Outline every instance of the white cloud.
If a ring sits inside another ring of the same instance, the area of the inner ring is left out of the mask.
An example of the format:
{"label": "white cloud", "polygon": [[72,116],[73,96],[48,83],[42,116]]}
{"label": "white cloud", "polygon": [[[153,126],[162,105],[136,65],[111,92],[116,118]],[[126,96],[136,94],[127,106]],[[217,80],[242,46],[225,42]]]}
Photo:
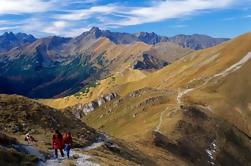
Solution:
{"label": "white cloud", "polygon": [[115,12],[117,9],[117,7],[112,5],[109,5],[105,6],[95,6],[88,9],[78,10],[73,11],[68,14],[65,14],[56,16],[56,18],[64,20],[72,20],[70,21],[76,20],[80,20],[88,18],[92,15],[95,14],[99,13],[102,14],[109,14]]}
{"label": "white cloud", "polygon": [[5,31],[21,28],[18,26],[10,26],[6,27],[0,27],[0,31]]}
{"label": "white cloud", "polygon": [[91,29],[88,27],[82,27],[80,28],[74,28],[70,30],[66,31],[63,31],[62,34],[63,36],[70,37],[74,37],[81,34],[82,33]]}
{"label": "white cloud", "polygon": [[[108,28],[114,28],[123,26],[136,25],[140,24],[160,21],[173,18],[179,18],[196,13],[200,11],[206,11],[214,9],[224,8],[232,5],[235,0],[222,0],[220,3],[215,0],[186,0],[178,1],[176,0],[168,1],[164,1],[160,2],[160,1],[154,3],[149,7],[126,7],[115,5],[102,6],[92,7],[88,9],[75,11],[71,13],[62,15],[56,18],[67,20],[73,22],[76,21],[91,18],[91,16],[95,14],[100,13],[100,15],[95,17],[100,21],[99,27]],[[90,22],[89,26],[92,24]]]}
{"label": "white cloud", "polygon": [[54,21],[54,26],[57,28],[64,28],[66,24],[66,22],[64,21],[56,21],[55,23]]}
{"label": "white cloud", "polygon": [[0,24],[8,24],[13,23],[7,20],[0,20]]}
{"label": "white cloud", "polygon": [[227,7],[233,5],[236,0],[220,0],[222,1],[216,0],[168,0],[156,4],[150,7],[134,8],[129,8],[124,11],[124,12],[128,17],[117,22],[113,22],[113,24],[124,25],[124,26],[141,24],[160,21],[173,18],[179,18],[184,16],[193,14],[200,11],[207,10],[219,9]]}
{"label": "white cloud", "polygon": [[[67,21],[71,24],[78,24],[80,20],[85,20],[91,18],[96,14],[100,15],[96,17],[100,22],[99,27],[107,28],[111,28],[124,26],[135,25],[146,23],[155,22],[173,18],[179,18],[196,13],[200,11],[219,9],[227,7],[232,5],[236,0],[220,0],[222,1],[214,0],[168,0],[164,1],[152,1],[151,6],[147,7],[132,7],[120,6],[117,4],[110,4],[102,6],[94,6],[86,9],[80,10],[73,10],[68,13],[54,16],[55,19]],[[59,32],[59,29],[54,27],[54,28],[48,30],[52,31],[57,29]],[[90,22],[89,26],[95,23]],[[87,29],[85,24],[83,29]],[[73,32],[79,32],[74,30]]]}
{"label": "white cloud", "polygon": [[46,33],[58,35],[62,34],[59,32],[62,32],[66,26],[67,23],[64,21],[57,21],[55,22],[50,26],[43,28],[42,31]]}
{"label": "white cloud", "polygon": [[50,8],[52,7],[53,1],[34,0],[33,0],[0,0],[0,14],[12,14],[27,13],[31,13],[42,12],[46,11]]}
{"label": "white cloud", "polygon": [[[5,14],[27,14],[25,13],[33,14],[26,18],[19,20],[14,20],[13,23],[19,23],[20,31],[38,34],[47,34],[64,35],[68,36],[71,35],[75,36],[87,30],[92,26],[97,26],[104,29],[111,28],[149,23],[161,21],[176,18],[188,18],[185,16],[190,16],[202,12],[225,8],[234,6],[235,3],[238,3],[238,0],[149,0],[148,6],[141,7],[139,6],[123,6],[122,3],[96,5],[100,2],[97,0],[0,0],[0,15]],[[2,22],[7,24],[0,24],[0,28],[4,29],[11,28],[12,23],[8,23]],[[79,10],[79,8],[78,4],[82,5],[85,7]],[[180,28],[185,26],[179,25]],[[247,1],[249,0],[242,0]]]}

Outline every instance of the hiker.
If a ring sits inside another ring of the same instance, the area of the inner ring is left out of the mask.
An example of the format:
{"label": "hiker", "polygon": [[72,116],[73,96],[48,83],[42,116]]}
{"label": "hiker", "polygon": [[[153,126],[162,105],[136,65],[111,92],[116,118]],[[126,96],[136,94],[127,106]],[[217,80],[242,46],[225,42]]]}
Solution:
{"label": "hiker", "polygon": [[70,154],[70,150],[72,147],[72,137],[70,132],[65,132],[63,136],[64,150],[64,152],[65,150],[68,158],[69,158]]}
{"label": "hiker", "polygon": [[25,142],[26,140],[28,144],[34,144],[32,143],[37,142],[33,136],[28,132],[29,133],[25,134]]}
{"label": "hiker", "polygon": [[57,130],[56,129],[52,139],[52,148],[55,149],[55,155],[57,159],[58,157],[58,149],[60,152],[62,157],[64,157],[63,148],[63,137],[61,133]]}

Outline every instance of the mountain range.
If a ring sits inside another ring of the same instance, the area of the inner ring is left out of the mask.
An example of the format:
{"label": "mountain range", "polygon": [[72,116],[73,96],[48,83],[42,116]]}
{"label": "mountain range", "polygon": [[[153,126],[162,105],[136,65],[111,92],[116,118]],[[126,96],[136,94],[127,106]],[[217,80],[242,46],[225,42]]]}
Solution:
{"label": "mountain range", "polygon": [[93,27],[88,31],[74,38],[69,38],[53,36],[44,38],[38,38],[22,33],[13,34],[12,32],[3,34],[0,38],[0,93],[14,94],[18,94],[34,98],[42,98],[63,96],[77,92],[84,86],[103,78],[118,71],[122,71],[129,66],[134,69],[151,71],[159,69],[175,61],[195,49],[200,49],[210,47],[227,40],[225,39],[212,38],[204,35],[194,35],[188,36],[184,35],[180,35],[173,37],[165,37],[152,33],[143,32],[135,34],[113,32],[106,30],[101,30],[97,27]]}
{"label": "mountain range", "polygon": [[[251,161],[249,154],[251,151],[251,118],[250,109],[251,97],[248,91],[251,89],[249,73],[251,65],[251,49],[250,45],[251,41],[251,33],[247,33],[226,42],[213,47],[189,53],[171,64],[149,74],[142,71],[128,70],[121,73],[117,73],[109,77],[99,81],[96,85],[88,89],[88,91],[82,91],[77,94],[57,99],[52,99],[40,100],[41,103],[64,110],[69,110],[78,118],[89,125],[114,137],[122,140],[133,146],[140,153],[151,156],[156,165],[249,165]],[[105,96],[110,96],[116,94],[111,100],[106,100]]]}
{"label": "mountain range", "polygon": [[[50,148],[51,128],[58,128],[63,131],[72,130],[74,143],[72,151],[72,157],[67,165],[130,165],[134,166],[145,165],[157,165],[164,166],[168,165],[201,166],[250,165],[251,161],[251,96],[249,92],[251,88],[251,77],[249,77],[251,68],[251,33],[246,33],[232,39],[216,39],[201,35],[166,37],[144,32],[133,34],[105,31],[95,27],[74,38],[69,38],[53,36],[44,38],[35,38],[25,34],[19,35],[6,32],[4,36],[15,36],[8,39],[0,54],[0,94],[0,111],[0,165],[35,165],[61,162],[52,158]],[[25,145],[23,135],[29,132],[39,140],[38,145]],[[14,95],[9,94],[19,94],[24,96]]]}
{"label": "mountain range", "polygon": [[[182,46],[186,48],[190,48],[194,50],[197,50],[214,46],[225,41],[229,40],[229,38],[215,38],[205,35],[196,34],[192,35],[177,35],[172,37],[160,36],[153,32],[149,33],[150,32],[142,32],[131,34],[130,33],[112,32],[108,30],[101,30],[96,27],[92,27],[89,31],[85,32],[78,36],[74,38],[70,38],[58,37],[55,36],[53,37],[44,38],[44,40],[51,40],[48,38],[51,38],[52,42],[50,46],[60,45],[68,41],[72,40],[71,44],[72,43],[80,41],[86,42],[89,41],[104,37],[108,38],[109,40],[116,44],[129,44],[137,42],[142,42],[153,45],[162,42],[172,42]],[[22,46],[30,44],[36,40],[40,40],[30,34],[20,33],[15,34],[12,32],[6,32],[0,36],[0,45],[1,43],[0,52],[12,50],[10,49]]]}

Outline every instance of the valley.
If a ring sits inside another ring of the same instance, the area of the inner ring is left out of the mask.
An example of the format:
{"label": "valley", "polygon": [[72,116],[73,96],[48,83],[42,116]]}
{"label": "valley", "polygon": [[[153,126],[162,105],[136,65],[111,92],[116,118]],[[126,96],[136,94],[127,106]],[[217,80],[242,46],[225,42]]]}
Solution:
{"label": "valley", "polygon": [[[180,58],[194,50],[210,47],[220,43],[229,39],[220,39],[202,35],[187,36],[183,34],[182,39],[178,36],[171,38],[158,36],[157,34],[143,33],[138,36],[134,34],[112,32],[94,27],[74,38],[70,38],[55,36],[37,39],[31,35],[23,34],[6,33],[0,37],[0,43],[9,44],[4,41],[9,41],[9,43],[16,43],[16,45],[6,45],[6,49],[0,50],[0,80],[0,93],[13,94],[17,94],[33,98],[56,98],[70,95],[79,91],[84,86],[91,84],[97,80],[101,80],[117,72],[121,72],[129,68],[141,70],[146,70],[150,72],[158,70]],[[193,43],[193,45],[185,45],[186,42]]]}
{"label": "valley", "polygon": [[[6,154],[6,159],[0,157],[0,163],[7,163],[13,161],[12,166],[18,163],[34,165],[39,163],[43,165],[67,164],[84,165],[182,165],[186,166],[213,165],[251,165],[251,118],[250,109],[251,97],[248,92],[251,88],[249,73],[251,66],[251,34],[247,33],[232,39],[215,39],[207,46],[202,41],[214,39],[199,35],[168,37],[159,36],[153,33],[143,33],[131,34],[107,31],[94,28],[74,38],[49,37],[35,40],[29,43],[11,48],[7,47],[0,54],[1,74],[0,92],[5,94],[0,94],[1,128],[1,145],[0,153]],[[54,127],[72,131],[74,142],[73,159],[61,162],[45,156],[51,155],[50,143],[51,131]],[[31,130],[35,138],[39,138],[39,143],[34,149],[46,159],[41,159],[37,155],[26,153],[13,145],[21,146],[25,144],[21,136]],[[20,156],[18,161],[13,159],[13,154]],[[181,41],[197,41],[192,44]]]}
{"label": "valley", "polygon": [[[197,165],[227,165],[234,162],[234,165],[244,165],[249,163],[251,159],[247,156],[250,146],[250,113],[249,106],[250,98],[242,88],[237,88],[236,84],[245,89],[250,89],[248,80],[250,54],[250,33],[248,33],[214,47],[194,52],[187,55],[164,68],[149,74],[140,79],[127,82],[123,82],[115,86],[111,83],[107,85],[106,80],[102,80],[98,86],[91,89],[89,93],[92,93],[99,89],[105,89],[101,94],[116,93],[118,97],[97,107],[79,118],[94,128],[104,131],[113,137],[121,139],[128,143],[133,144],[144,153],[151,154],[153,158],[162,158],[157,165],[170,165],[164,156],[176,156],[176,162],[183,161]],[[45,103],[52,106],[62,105],[66,99],[47,100]],[[237,148],[244,147],[242,157],[238,156],[236,152],[241,153]],[[88,101],[80,99],[77,103],[86,103],[96,100],[94,98]],[[72,108],[72,112],[75,113],[82,110]],[[217,145],[217,150],[209,151]],[[188,155],[181,149],[187,149]],[[229,137],[240,140],[230,140]],[[226,146],[232,150],[226,151]],[[164,154],[161,149],[167,150]],[[195,139],[196,143],[191,143]],[[244,141],[246,145],[241,145]],[[238,43],[244,43],[239,46]],[[172,155],[168,154],[172,151]]]}

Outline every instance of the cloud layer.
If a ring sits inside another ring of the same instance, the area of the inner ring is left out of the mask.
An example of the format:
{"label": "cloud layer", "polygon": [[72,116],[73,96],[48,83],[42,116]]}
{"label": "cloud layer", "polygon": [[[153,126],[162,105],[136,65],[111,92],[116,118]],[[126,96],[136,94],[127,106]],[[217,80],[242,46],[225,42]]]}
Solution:
{"label": "cloud layer", "polygon": [[237,0],[161,0],[142,0],[142,3],[129,3],[129,1],[110,1],[110,2],[99,0],[31,0],[0,0],[0,31],[13,30],[22,31],[32,33],[39,35],[54,35],[75,36],[93,26],[98,26],[106,29],[137,25],[148,23],[157,22],[170,19],[181,18],[188,16],[199,14],[205,12],[230,8],[237,4]]}

